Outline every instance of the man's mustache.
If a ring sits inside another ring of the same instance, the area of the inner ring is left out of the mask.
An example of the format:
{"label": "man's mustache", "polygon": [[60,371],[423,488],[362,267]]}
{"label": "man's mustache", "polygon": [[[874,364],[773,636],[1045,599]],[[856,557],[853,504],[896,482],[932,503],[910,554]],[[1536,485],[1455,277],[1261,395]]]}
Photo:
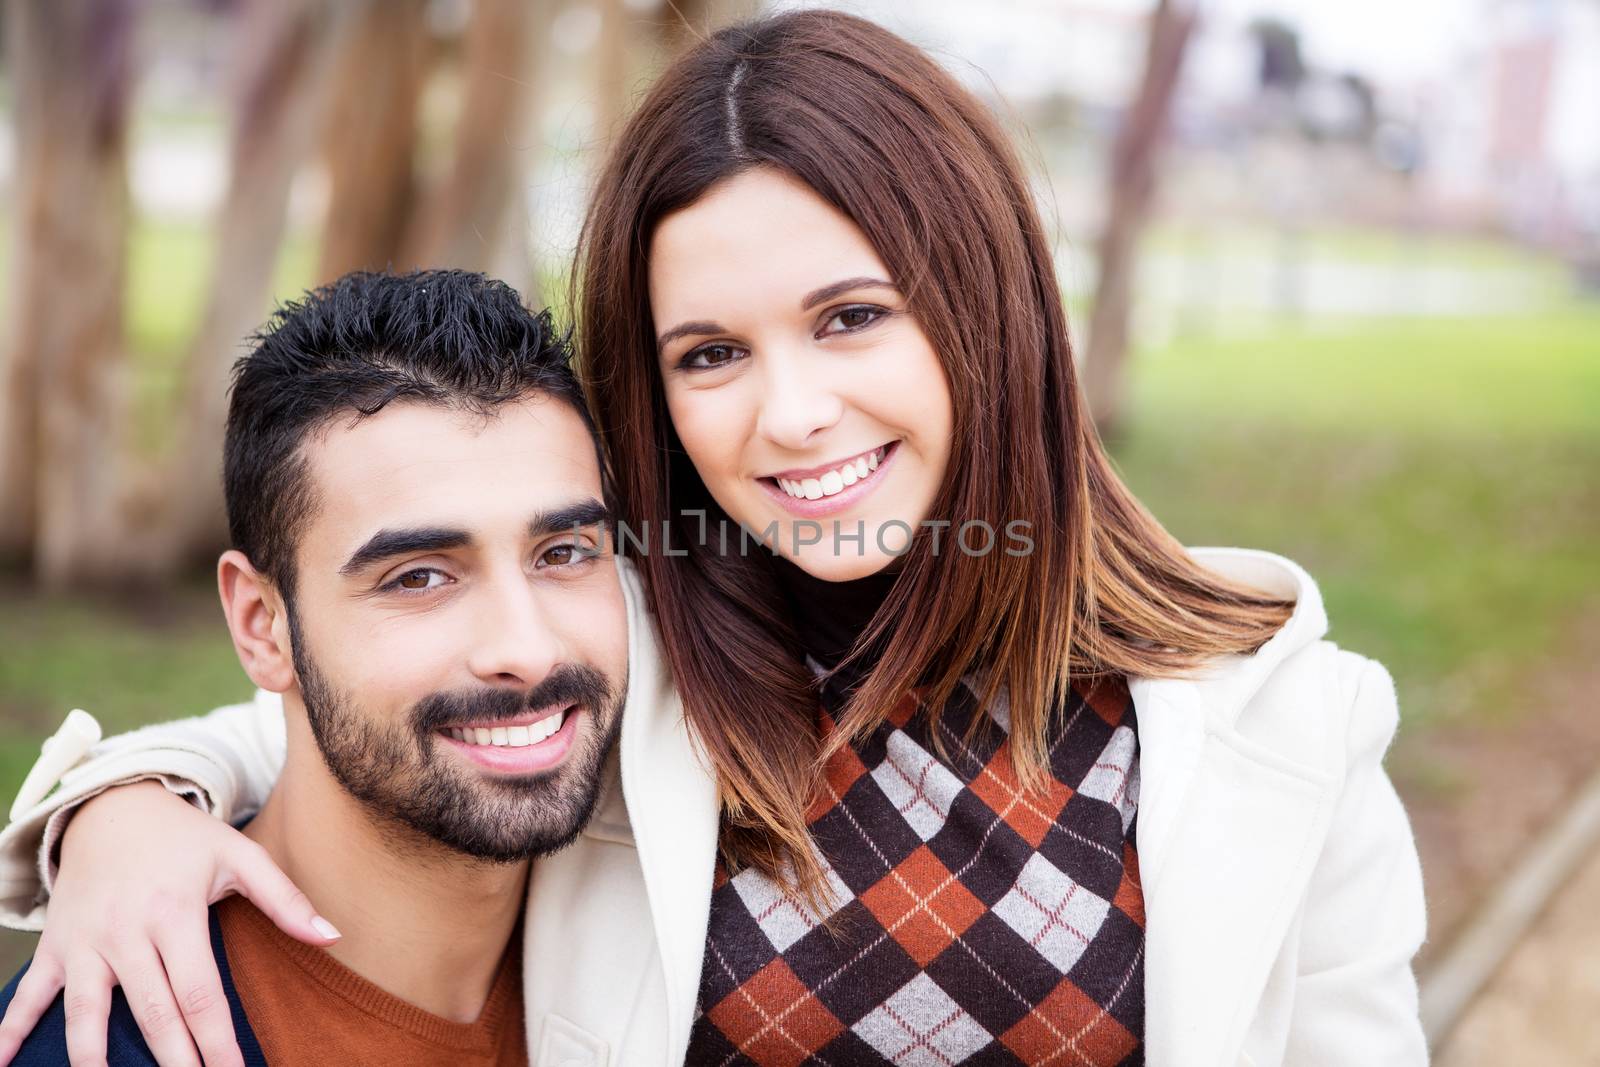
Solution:
{"label": "man's mustache", "polygon": [[581,665],[561,665],[531,690],[495,689],[436,693],[418,702],[413,717],[413,723],[420,736],[425,736],[439,730],[466,723],[481,723],[515,719],[532,710],[581,704],[594,708],[604,708],[613,698],[612,687],[604,675],[593,668]]}

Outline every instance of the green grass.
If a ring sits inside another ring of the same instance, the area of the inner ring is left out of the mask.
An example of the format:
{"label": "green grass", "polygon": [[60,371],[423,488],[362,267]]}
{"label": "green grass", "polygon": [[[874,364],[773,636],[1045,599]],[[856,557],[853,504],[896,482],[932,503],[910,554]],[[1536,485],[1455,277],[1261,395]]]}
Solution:
{"label": "green grass", "polygon": [[1566,619],[1600,602],[1600,379],[1600,309],[1573,308],[1542,317],[1386,321],[1312,333],[1286,328],[1246,341],[1181,341],[1142,356],[1133,367],[1132,424],[1115,454],[1131,486],[1179,538],[1190,544],[1239,544],[1278,551],[1298,559],[1316,575],[1326,597],[1335,640],[1386,661],[1400,682],[1407,730],[1519,713],[1512,695],[1518,673],[1552,647]]}
{"label": "green grass", "polygon": [[213,587],[197,580],[150,594],[124,594],[116,597],[46,596],[13,586],[0,591],[0,648],[7,650],[0,660],[0,781],[6,800],[37,755],[40,740],[55,729],[68,710],[77,706],[92,712],[109,734],[154,721],[201,713],[217,704],[248,698],[252,690],[234,655]]}

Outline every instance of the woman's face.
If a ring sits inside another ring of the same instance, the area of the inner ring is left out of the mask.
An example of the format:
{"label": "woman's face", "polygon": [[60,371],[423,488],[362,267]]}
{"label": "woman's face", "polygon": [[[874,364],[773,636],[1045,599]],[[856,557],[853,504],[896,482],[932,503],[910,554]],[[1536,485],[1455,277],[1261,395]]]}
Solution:
{"label": "woman's face", "polygon": [[[661,221],[649,249],[649,287],[666,399],[676,432],[710,493],[729,516],[816,577],[839,582],[877,572],[903,552],[942,486],[951,450],[953,406],[944,368],[891,276],[860,229],[806,186],[781,172],[758,167],[719,184],[698,201]],[[729,531],[729,551],[739,551],[738,531]]]}

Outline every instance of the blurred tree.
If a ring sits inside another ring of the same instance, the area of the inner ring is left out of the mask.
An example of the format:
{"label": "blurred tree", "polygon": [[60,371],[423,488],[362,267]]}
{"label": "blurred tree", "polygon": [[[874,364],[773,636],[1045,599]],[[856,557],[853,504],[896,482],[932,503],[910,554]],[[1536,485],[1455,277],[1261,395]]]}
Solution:
{"label": "blurred tree", "polygon": [[449,169],[419,207],[415,229],[406,240],[402,257],[407,264],[493,270],[512,225],[526,225],[526,215],[515,210],[522,189],[521,176],[531,171],[538,143],[524,135],[543,65],[540,61],[554,7],[554,0],[475,0],[463,50],[464,85]]}
{"label": "blurred tree", "polygon": [[713,14],[712,8],[718,6],[713,0],[663,0],[656,19],[658,47],[663,57],[672,57],[681,52],[695,41],[712,31],[711,19]]}
{"label": "blurred tree", "polygon": [[1307,70],[1302,54],[1298,30],[1291,24],[1281,19],[1269,16],[1255,19],[1249,26],[1249,31],[1256,40],[1259,52],[1258,85],[1262,90],[1280,90],[1293,93],[1306,78]]}
{"label": "blurred tree", "polygon": [[671,59],[690,45],[731,24],[755,17],[760,9],[760,0],[662,0],[661,11],[656,19],[658,50],[663,59]]}
{"label": "blurred tree", "polygon": [[723,27],[755,16],[760,5],[758,0],[663,0],[657,20],[658,53],[665,59],[670,59],[695,42]]}
{"label": "blurred tree", "polygon": [[238,14],[236,99],[229,156],[229,183],[217,223],[217,246],[211,274],[213,280],[187,362],[182,446],[177,450],[173,475],[172,524],[166,550],[178,561],[187,556],[210,553],[227,541],[220,475],[229,376],[244,339],[259,323],[270,296],[270,283],[284,234],[291,181],[314,145],[334,72],[334,59],[344,51],[344,35],[361,24],[365,6],[376,0],[242,0]]}
{"label": "blurred tree", "polygon": [[402,248],[416,199],[415,161],[418,127],[418,106],[438,49],[427,23],[428,0],[392,0],[367,5],[336,61],[334,80],[323,132],[323,153],[329,176],[329,200],[317,275],[319,284],[356,269],[379,270],[402,264]]}
{"label": "blurred tree", "polygon": [[[515,277],[529,266],[524,176],[532,169],[539,138],[532,132],[551,19],[561,0],[462,0],[458,99],[445,166],[422,167],[422,104],[444,58],[433,0],[204,0],[207,14],[233,21],[236,43],[227,186],[216,220],[211,282],[187,356],[175,449],[163,464],[133,468],[121,437],[124,402],[115,370],[125,346],[122,313],[130,208],[126,184],[130,57],[139,0],[65,0],[6,5],[4,29],[16,85],[18,161],[14,314],[0,336],[0,500],[0,555],[27,561],[51,581],[147,578],[212,553],[227,537],[218,476],[230,369],[267,309],[294,180],[319,151],[330,183],[318,282],[359,267],[461,266]],[[678,0],[674,18],[701,27],[750,12],[752,0]],[[626,50],[596,65],[622,109],[635,65]],[[665,42],[652,35],[635,43],[648,55]],[[638,25],[655,26],[647,3]]]}
{"label": "blurred tree", "polygon": [[1117,433],[1122,412],[1137,242],[1148,218],[1155,191],[1156,161],[1167,130],[1171,102],[1197,15],[1179,0],[1159,0],[1149,23],[1145,69],[1135,98],[1124,115],[1111,153],[1106,216],[1097,243],[1099,266],[1083,373],[1086,396],[1102,436],[1111,437]]}
{"label": "blurred tree", "polygon": [[0,355],[0,548],[11,558],[32,559],[37,574],[50,585],[114,571],[127,549],[122,434],[126,421],[126,398],[120,367],[124,357],[123,324],[129,197],[125,175],[132,68],[133,0],[54,0],[48,3],[12,3],[5,5],[5,36],[15,97],[16,149],[11,313]]}
{"label": "blurred tree", "polygon": [[245,55],[230,163],[230,185],[219,223],[218,269],[189,363],[185,447],[180,451],[172,546],[177,558],[206,556],[226,542],[219,475],[228,372],[244,338],[265,312],[272,270],[283,238],[289,188],[322,133],[330,179],[330,196],[317,281],[326,281],[350,269],[433,266],[494,270],[508,234],[527,219],[519,210],[520,177],[531,164],[533,145],[522,135],[538,75],[536,50],[547,35],[553,0],[473,0],[461,53],[462,87],[448,166],[441,177],[424,185],[415,169],[419,106],[433,62],[425,0],[352,0],[334,5],[317,0],[244,0],[240,38]]}
{"label": "blurred tree", "polygon": [[[627,114],[640,83],[654,77],[683,50],[726,25],[754,16],[759,6],[758,0],[661,0],[652,6],[648,0],[602,0],[602,27],[596,69],[599,81],[596,127],[602,142],[614,136]],[[635,32],[642,28],[649,32],[642,34]]]}
{"label": "blurred tree", "polygon": [[636,74],[632,59],[632,21],[627,0],[601,0],[601,32],[597,42],[595,127],[598,143],[605,144],[616,135],[628,111]]}

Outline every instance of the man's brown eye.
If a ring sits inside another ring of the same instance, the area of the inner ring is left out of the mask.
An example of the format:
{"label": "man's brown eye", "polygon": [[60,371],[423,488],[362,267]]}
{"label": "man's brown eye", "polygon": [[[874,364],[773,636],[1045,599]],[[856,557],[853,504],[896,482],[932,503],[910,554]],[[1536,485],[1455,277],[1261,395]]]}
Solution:
{"label": "man's brown eye", "polygon": [[425,570],[416,570],[403,575],[399,578],[397,583],[400,587],[410,590],[426,589],[430,581],[430,572]]}
{"label": "man's brown eye", "polygon": [[551,548],[546,554],[546,560],[549,564],[560,566],[571,562],[575,551],[572,545],[562,545]]}

